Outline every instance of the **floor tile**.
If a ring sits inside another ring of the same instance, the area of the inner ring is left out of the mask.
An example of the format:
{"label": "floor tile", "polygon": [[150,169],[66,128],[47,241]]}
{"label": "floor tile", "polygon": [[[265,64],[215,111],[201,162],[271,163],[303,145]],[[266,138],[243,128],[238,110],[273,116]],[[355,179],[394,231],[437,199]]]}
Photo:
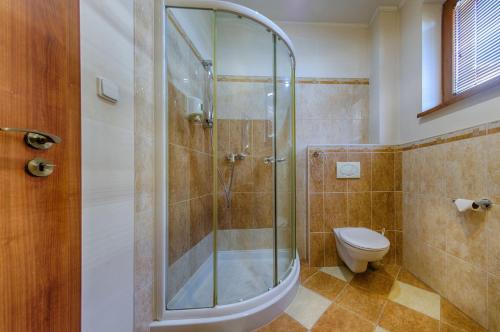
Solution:
{"label": "floor tile", "polygon": [[317,267],[301,266],[300,269],[300,280],[302,283],[319,270]]}
{"label": "floor tile", "polygon": [[285,313],[277,318],[273,321],[265,326],[255,331],[256,332],[305,332],[308,330],[301,325],[301,324],[291,317]]}
{"label": "floor tile", "polygon": [[393,264],[384,264],[380,269],[373,271],[373,272],[381,275],[388,278],[395,279],[398,275],[401,268],[399,265]]}
{"label": "floor tile", "polygon": [[452,304],[446,299],[442,298],[441,301],[441,322],[451,326],[457,330],[466,331],[484,331],[486,330]]}
{"label": "floor tile", "polygon": [[300,285],[296,296],[290,305],[285,311],[289,315],[309,330],[330,305],[331,301]]}
{"label": "floor tile", "polygon": [[304,286],[333,301],[344,287],[345,287],[346,283],[345,282],[320,271],[315,274],[308,279],[304,284]]}
{"label": "floor tile", "polygon": [[343,307],[374,323],[377,323],[384,304],[387,300],[380,295],[374,294],[365,290],[347,285],[345,290],[342,292],[337,301],[338,304]]}
{"label": "floor tile", "polygon": [[339,279],[346,282],[350,282],[354,276],[354,275],[347,267],[343,266],[337,266],[333,267],[323,267],[319,270]]}
{"label": "floor tile", "polygon": [[437,320],[440,320],[440,296],[435,293],[427,291],[399,281],[395,281],[388,298],[392,301],[400,304],[427,315]]}
{"label": "floor tile", "polygon": [[363,273],[356,274],[350,283],[354,287],[362,288],[370,292],[384,296],[388,295],[391,289],[393,282],[393,280],[376,273],[370,272],[371,271]]}
{"label": "floor tile", "polygon": [[385,329],[379,326],[376,326],[375,330],[373,331],[376,332],[390,332]]}
{"label": "floor tile", "polygon": [[444,324],[441,320],[440,325],[440,332],[463,332],[465,331],[460,329],[445,323]]}
{"label": "floor tile", "polygon": [[314,326],[312,330],[314,332],[328,331],[349,332],[354,332],[352,331],[361,332],[369,332],[374,331],[375,325],[351,312],[335,304],[333,304],[321,317],[318,321]]}
{"label": "floor tile", "polygon": [[404,268],[401,268],[401,270],[398,276],[397,280],[428,291],[435,292],[433,289],[420,280],[415,276]]}
{"label": "floor tile", "polygon": [[432,318],[426,315],[391,301],[387,301],[386,306],[385,306],[380,320],[379,325],[385,329],[391,331],[420,332],[439,332],[439,321]]}

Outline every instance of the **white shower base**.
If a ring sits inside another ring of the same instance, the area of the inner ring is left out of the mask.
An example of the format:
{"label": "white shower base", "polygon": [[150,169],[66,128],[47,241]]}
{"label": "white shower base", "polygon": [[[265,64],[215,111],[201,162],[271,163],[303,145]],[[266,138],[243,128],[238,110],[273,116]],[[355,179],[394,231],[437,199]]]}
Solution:
{"label": "white shower base", "polygon": [[[197,307],[202,309],[171,310],[165,311],[165,320],[154,322],[151,326],[151,331],[203,331],[209,332],[214,331],[242,332],[251,331],[269,322],[284,311],[295,295],[298,285],[300,265],[298,260],[295,261],[289,274],[278,286],[271,288],[273,284],[273,253],[271,249],[260,249],[256,250],[232,251],[219,251],[218,256],[218,305],[211,308],[213,287],[212,278],[213,261],[211,256],[188,281],[184,286],[168,303],[168,308],[193,308]],[[288,251],[278,251],[278,266],[280,271],[279,275],[283,275],[288,267]]]}
{"label": "white shower base", "polygon": [[[239,302],[252,298],[266,291],[273,286],[273,251],[270,249],[259,249],[255,250],[245,250],[223,251],[218,252],[217,272],[218,284],[218,303],[221,305]],[[167,309],[183,309],[211,307],[213,302],[213,257],[211,256],[205,262],[168,303]],[[289,255],[289,251],[283,250],[278,253],[278,267],[280,276],[284,275],[288,267]]]}

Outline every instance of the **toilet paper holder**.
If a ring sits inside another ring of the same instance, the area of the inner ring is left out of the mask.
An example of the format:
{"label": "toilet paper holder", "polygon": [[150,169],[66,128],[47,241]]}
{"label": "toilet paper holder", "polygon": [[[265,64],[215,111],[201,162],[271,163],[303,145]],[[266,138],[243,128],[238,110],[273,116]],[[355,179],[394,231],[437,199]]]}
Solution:
{"label": "toilet paper holder", "polygon": [[[485,209],[489,209],[492,205],[493,204],[491,200],[486,198],[482,198],[484,199],[476,200],[472,203],[472,207],[475,209],[479,208],[480,207]],[[454,203],[456,199],[453,199],[452,202]]]}

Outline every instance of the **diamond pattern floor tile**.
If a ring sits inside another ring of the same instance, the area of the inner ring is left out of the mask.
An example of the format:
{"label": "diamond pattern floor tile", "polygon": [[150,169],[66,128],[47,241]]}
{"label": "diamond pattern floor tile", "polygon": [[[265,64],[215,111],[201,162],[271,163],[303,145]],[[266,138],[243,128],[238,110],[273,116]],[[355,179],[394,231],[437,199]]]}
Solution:
{"label": "diamond pattern floor tile", "polygon": [[319,331],[338,331],[361,332],[365,331],[386,332],[391,331],[446,332],[485,331],[482,327],[406,270],[396,266],[387,266],[377,271],[370,270],[361,274],[353,274],[344,267],[328,267],[309,269],[303,272],[303,286],[300,286],[295,299],[282,315],[274,321],[257,332],[277,331],[282,332]]}
{"label": "diamond pattern floor tile", "polygon": [[420,288],[398,281],[396,281],[393,286],[389,294],[388,299],[429,316],[437,320],[440,320],[440,300],[441,298],[438,294],[424,290]]}
{"label": "diamond pattern floor tile", "polygon": [[290,305],[285,311],[289,315],[308,329],[312,328],[312,327],[330,305],[331,301],[300,285],[296,296]]}

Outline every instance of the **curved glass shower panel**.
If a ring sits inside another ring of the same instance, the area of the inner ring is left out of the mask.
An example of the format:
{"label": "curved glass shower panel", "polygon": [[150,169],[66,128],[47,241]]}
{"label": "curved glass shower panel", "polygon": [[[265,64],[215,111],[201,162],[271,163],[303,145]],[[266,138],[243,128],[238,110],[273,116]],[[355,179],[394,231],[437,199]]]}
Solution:
{"label": "curved glass shower panel", "polygon": [[295,252],[293,249],[294,229],[293,225],[294,215],[294,164],[295,166],[293,146],[294,141],[293,122],[293,89],[294,85],[293,78],[293,59],[290,51],[285,43],[277,36],[275,50],[275,68],[276,74],[275,95],[275,147],[276,161],[275,165],[276,185],[275,196],[276,211],[275,225],[276,229],[276,246],[277,278],[282,281],[291,269]]}
{"label": "curved glass shower panel", "polygon": [[213,39],[212,28],[214,20],[214,11],[208,10],[169,8],[167,12],[166,41],[167,60],[168,102],[168,216],[167,242],[168,246],[166,294],[167,309],[181,309],[210,307],[214,305],[213,250],[214,237],[212,216],[213,210],[214,192],[212,170],[214,155],[212,150],[210,130],[206,124],[212,100],[212,88],[209,64],[212,60],[213,48]]}
{"label": "curved glass shower panel", "polygon": [[166,303],[167,310],[203,308],[236,303],[253,298],[273,288],[288,275],[295,258],[295,229],[294,89],[294,64],[290,49],[272,30],[259,22],[225,10],[167,7],[166,46],[167,59],[168,169],[168,193]]}
{"label": "curved glass shower panel", "polygon": [[217,242],[217,304],[234,303],[254,297],[274,286],[273,199],[274,191],[273,164],[268,161],[274,156],[273,145],[274,134],[273,77],[273,35],[268,29],[249,19],[226,12],[216,12],[216,114],[218,151],[218,175],[220,179],[218,193],[219,203],[217,209],[218,219]]}

